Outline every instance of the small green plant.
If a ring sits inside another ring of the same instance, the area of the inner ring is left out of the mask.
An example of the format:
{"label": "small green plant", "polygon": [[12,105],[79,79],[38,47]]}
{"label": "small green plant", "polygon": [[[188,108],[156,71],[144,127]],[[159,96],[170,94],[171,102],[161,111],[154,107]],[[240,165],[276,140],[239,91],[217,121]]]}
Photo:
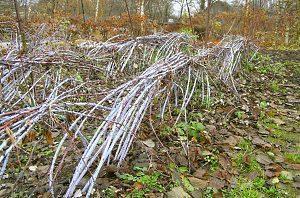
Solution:
{"label": "small green plant", "polygon": [[213,171],[217,170],[217,169],[219,165],[218,158],[214,155],[208,155],[204,157],[205,163],[205,164],[209,164],[210,166],[210,170]]}
{"label": "small green plant", "polygon": [[243,118],[245,114],[245,112],[241,111],[236,111],[235,114],[236,115],[238,119],[243,119]]}
{"label": "small green plant", "polygon": [[266,110],[268,106],[268,103],[265,101],[261,101],[260,104],[260,108],[264,110]]}
{"label": "small green plant", "polygon": [[298,153],[286,153],[285,155],[285,159],[290,162],[293,163],[300,164],[300,154]]}
{"label": "small green plant", "polygon": [[182,182],[185,188],[190,192],[196,191],[195,190],[195,188],[193,187],[188,179],[189,178],[183,177],[182,178]]}
{"label": "small green plant", "polygon": [[134,189],[128,196],[130,197],[134,197],[138,198],[140,197],[144,197],[144,194],[147,193],[155,191],[162,192],[164,191],[164,187],[159,183],[159,179],[161,176],[162,175],[158,172],[155,172],[151,174],[146,174],[146,169],[144,168],[138,167],[134,167],[134,170],[138,172],[134,175],[130,174],[122,174],[118,176],[118,177],[126,182],[131,183],[140,184],[138,185],[142,187],[138,189]]}
{"label": "small green plant", "polygon": [[240,178],[238,182],[236,187],[224,193],[224,197],[234,198],[238,197],[245,198],[249,198],[268,197],[285,197],[285,192],[276,188],[273,186],[268,187],[266,186],[266,182],[264,179],[259,177],[260,178],[256,178],[252,181],[248,181],[248,180],[244,178]]}
{"label": "small green plant", "polygon": [[279,92],[280,90],[280,88],[277,80],[275,80],[271,82],[270,87],[273,92]]}
{"label": "small green plant", "polygon": [[105,197],[109,198],[113,198],[117,196],[116,195],[115,191],[116,191],[115,187],[111,186],[107,188],[102,191],[102,192],[104,196]]}
{"label": "small green plant", "polygon": [[203,193],[203,197],[208,198],[213,198],[214,190],[214,188],[210,187],[206,187]]}
{"label": "small green plant", "polygon": [[256,171],[260,173],[262,173],[262,170],[259,164],[256,160],[253,154],[253,147],[250,141],[244,139],[238,146],[242,149],[238,152],[233,159],[234,164],[241,172],[242,173],[248,173],[252,171]]}
{"label": "small green plant", "polygon": [[210,108],[212,106],[213,102],[212,98],[207,96],[205,96],[203,102],[202,100],[202,105],[207,108]]}
{"label": "small green plant", "polygon": [[190,28],[184,28],[180,29],[180,32],[188,35],[193,39],[196,40],[198,39],[198,35],[196,35],[194,34],[192,29]]}
{"label": "small green plant", "polygon": [[183,122],[179,123],[175,126],[175,130],[176,130],[180,138],[180,139],[185,140],[189,138],[194,138],[194,140],[200,140],[200,133],[204,131],[205,130],[205,126],[201,123],[200,122],[196,122],[192,121],[193,122],[187,123]]}

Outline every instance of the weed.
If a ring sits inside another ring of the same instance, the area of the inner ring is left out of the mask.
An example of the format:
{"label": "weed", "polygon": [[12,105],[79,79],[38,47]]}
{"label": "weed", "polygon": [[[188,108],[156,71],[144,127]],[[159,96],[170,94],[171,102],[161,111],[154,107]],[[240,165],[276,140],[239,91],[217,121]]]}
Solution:
{"label": "weed", "polygon": [[260,108],[264,110],[266,110],[268,106],[268,103],[265,101],[261,101],[260,104]]}
{"label": "weed", "polygon": [[266,181],[262,178],[257,178],[252,181],[249,181],[244,178],[240,178],[235,188],[232,189],[226,192],[225,190],[224,195],[223,193],[224,197],[235,198],[237,197],[246,198],[269,197],[285,197],[285,192],[274,187],[275,186],[266,187]]}
{"label": "weed", "polygon": [[203,197],[208,198],[213,198],[214,190],[212,187],[206,187],[203,193]]}
{"label": "weed", "polygon": [[256,172],[262,173],[262,170],[259,164],[256,160],[254,155],[253,154],[253,147],[250,141],[244,139],[238,146],[242,149],[238,152],[233,159],[235,166],[243,173],[248,173],[254,171],[258,171]]}
{"label": "weed", "polygon": [[217,170],[217,169],[219,166],[218,158],[214,155],[208,155],[204,157],[205,163],[205,164],[209,164],[210,166],[210,170],[213,171]]}
{"label": "weed", "polygon": [[277,80],[273,80],[272,82],[271,80],[270,87],[273,92],[279,92],[280,90],[280,88]]}
{"label": "weed", "polygon": [[189,138],[190,137],[194,139],[195,140],[200,140],[200,133],[204,131],[205,130],[205,126],[201,123],[200,122],[196,122],[192,121],[193,122],[187,123],[183,122],[179,123],[175,126],[175,130],[176,130],[178,134],[180,139],[185,140]]}
{"label": "weed", "polygon": [[164,187],[159,183],[159,179],[161,176],[162,175],[158,172],[155,172],[151,174],[146,174],[145,171],[146,171],[145,168],[138,167],[134,167],[134,170],[138,172],[134,175],[130,174],[123,174],[119,175],[119,178],[129,183],[134,183],[139,185],[142,186],[138,189],[135,188],[128,196],[130,197],[134,197],[138,198],[140,197],[144,197],[144,194],[147,193],[154,191],[162,192],[164,191]]}
{"label": "weed", "polygon": [[235,114],[236,115],[238,119],[243,119],[243,118],[245,114],[245,112],[241,111],[236,111]]}
{"label": "weed", "polygon": [[182,178],[182,182],[184,186],[187,190],[187,191],[191,192],[195,191],[195,188],[193,187],[188,179],[189,178],[183,177]]}
{"label": "weed", "polygon": [[286,153],[285,155],[285,159],[290,162],[293,163],[300,164],[300,154],[298,153]]}
{"label": "weed", "polygon": [[116,197],[115,190],[116,192],[116,188],[112,186],[109,187],[102,191],[102,192],[104,196],[105,197],[109,198],[113,198]]}

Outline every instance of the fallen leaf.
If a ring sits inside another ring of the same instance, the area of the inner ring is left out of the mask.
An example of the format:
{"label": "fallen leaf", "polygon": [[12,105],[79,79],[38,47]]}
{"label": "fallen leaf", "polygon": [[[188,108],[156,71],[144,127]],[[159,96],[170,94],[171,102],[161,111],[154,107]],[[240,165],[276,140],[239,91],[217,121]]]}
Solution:
{"label": "fallen leaf", "polygon": [[300,164],[288,164],[288,168],[291,169],[296,170],[300,170]]}
{"label": "fallen leaf", "polygon": [[155,143],[152,139],[148,139],[144,141],[141,142],[144,144],[148,147],[150,148],[154,148],[155,147]]}
{"label": "fallen leaf", "polygon": [[274,160],[275,162],[280,163],[284,162],[284,157],[281,155],[275,155]]}
{"label": "fallen leaf", "polygon": [[233,136],[230,136],[221,143],[226,144],[227,144],[231,146],[231,147],[235,147],[233,146],[237,145],[238,141],[238,139]]}
{"label": "fallen leaf", "polygon": [[262,134],[263,135],[269,135],[270,132],[261,127],[260,126],[258,133]]}
{"label": "fallen leaf", "polygon": [[207,170],[200,168],[201,169],[197,169],[193,175],[195,177],[199,178],[203,178],[203,177],[207,172]]}
{"label": "fallen leaf", "polygon": [[300,182],[293,182],[293,187],[299,189],[300,189]]}
{"label": "fallen leaf", "polygon": [[254,137],[252,141],[253,144],[259,146],[263,147],[264,148],[271,148],[271,145],[270,144],[266,142],[262,139],[259,137]]}
{"label": "fallen leaf", "polygon": [[47,143],[48,144],[53,145],[54,142],[53,141],[52,133],[49,131],[45,131],[44,134],[43,134],[46,139]]}
{"label": "fallen leaf", "polygon": [[38,166],[37,169],[39,172],[40,173],[44,174],[48,172],[49,166],[47,165],[43,166]]}
{"label": "fallen leaf", "polygon": [[209,186],[212,187],[213,187],[219,190],[220,189],[222,189],[225,185],[226,184],[224,180],[221,180],[217,178],[212,178],[209,183]]}
{"label": "fallen leaf", "polygon": [[264,165],[268,165],[273,163],[273,162],[269,157],[269,156],[264,154],[260,154],[256,156],[256,160],[260,163]]}
{"label": "fallen leaf", "polygon": [[200,179],[193,177],[188,177],[189,180],[192,186],[196,187],[194,188],[202,189],[206,188],[208,184],[208,182],[209,181]]}
{"label": "fallen leaf", "polygon": [[273,184],[275,184],[279,183],[279,179],[276,177],[272,179],[271,182]]}
{"label": "fallen leaf", "polygon": [[180,187],[175,187],[170,191],[166,193],[166,197],[169,198],[191,198],[191,196],[187,193],[185,192],[183,188],[179,186]]}
{"label": "fallen leaf", "polygon": [[285,171],[281,171],[280,176],[286,179],[287,180],[293,180],[293,174],[291,172]]}
{"label": "fallen leaf", "polygon": [[139,190],[143,188],[143,184],[139,182],[135,182],[137,183],[134,183],[134,188]]}
{"label": "fallen leaf", "polygon": [[274,177],[275,175],[272,171],[268,170],[266,170],[265,173],[266,176],[270,178]]}
{"label": "fallen leaf", "polygon": [[278,118],[272,118],[273,122],[278,125],[282,125],[286,123],[285,122]]}
{"label": "fallen leaf", "polygon": [[223,169],[226,170],[231,166],[231,163],[229,159],[226,155],[221,155],[223,154],[219,155],[219,162]]}
{"label": "fallen leaf", "polygon": [[36,166],[30,166],[28,167],[30,171],[35,172],[36,172],[36,171],[38,167]]}

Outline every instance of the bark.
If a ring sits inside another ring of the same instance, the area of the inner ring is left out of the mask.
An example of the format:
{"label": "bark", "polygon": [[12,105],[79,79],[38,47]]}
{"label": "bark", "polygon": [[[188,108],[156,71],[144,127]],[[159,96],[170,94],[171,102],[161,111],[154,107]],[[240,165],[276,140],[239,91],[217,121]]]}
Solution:
{"label": "bark", "polygon": [[[98,18],[102,18],[104,16],[105,0],[97,0],[96,7],[95,17],[95,21],[99,20],[98,19]],[[111,5],[113,4],[112,2]]]}
{"label": "bark", "polygon": [[127,13],[129,18],[130,25],[132,36],[134,34],[133,23],[131,17],[130,10],[129,9],[127,0],[124,0],[126,8]]}
{"label": "bark", "polygon": [[56,7],[56,1],[54,0],[52,0],[52,17],[54,18],[55,11]]}
{"label": "bark", "polygon": [[23,28],[22,23],[19,12],[18,4],[17,0],[14,0],[14,6],[16,14],[16,17],[18,29],[18,37],[21,38],[21,48],[19,49],[21,53],[26,53],[27,49],[27,47],[25,35]]}
{"label": "bark", "polygon": [[99,6],[100,0],[97,0],[96,6],[95,17],[95,21],[97,21],[98,17],[99,10]]}
{"label": "bark", "polygon": [[206,38],[207,42],[209,40],[210,32],[210,14],[211,4],[211,0],[207,0],[207,10],[206,25]]}
{"label": "bark", "polygon": [[189,18],[190,27],[193,32],[193,27],[191,17],[190,6],[189,8],[188,0],[186,0],[186,4]]}
{"label": "bark", "polygon": [[81,7],[82,13],[83,21],[85,24],[85,14],[84,7],[83,0],[81,0]]}
{"label": "bark", "polygon": [[144,28],[144,24],[145,10],[145,4],[144,0],[141,0],[140,5],[140,10],[141,24],[140,23],[141,29],[141,33],[142,35],[145,31]]}
{"label": "bark", "polygon": [[202,10],[202,12],[205,8],[205,0],[200,0],[200,10]]}

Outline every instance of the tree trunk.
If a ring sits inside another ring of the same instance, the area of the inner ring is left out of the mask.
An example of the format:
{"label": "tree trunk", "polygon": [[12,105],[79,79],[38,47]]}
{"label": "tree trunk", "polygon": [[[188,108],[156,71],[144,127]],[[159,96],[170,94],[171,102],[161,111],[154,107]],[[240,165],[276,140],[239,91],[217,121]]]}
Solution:
{"label": "tree trunk", "polygon": [[202,12],[205,8],[205,0],[200,0],[200,10],[202,10]]}
{"label": "tree trunk", "polygon": [[191,30],[192,31],[193,31],[193,27],[191,17],[190,6],[189,8],[188,0],[186,0],[186,4],[189,18],[189,22],[190,24],[189,23]]}
{"label": "tree trunk", "polygon": [[16,18],[18,27],[18,37],[21,38],[21,44],[20,53],[26,53],[27,49],[27,47],[25,35],[22,25],[22,22],[20,17],[18,5],[17,0],[14,0],[14,5],[16,14]]}
{"label": "tree trunk", "polygon": [[211,0],[207,0],[207,10],[206,25],[206,39],[208,42],[210,35],[210,14],[211,4]]}
{"label": "tree trunk", "polygon": [[98,19],[98,18],[102,18],[104,15],[105,4],[105,0],[97,0],[96,7],[95,17],[95,21],[99,20]]}
{"label": "tree trunk", "polygon": [[179,20],[180,22],[183,14],[184,5],[184,1],[181,1],[181,5],[180,14]]}
{"label": "tree trunk", "polygon": [[125,1],[125,4],[127,12],[129,18],[130,26],[132,35],[132,37],[134,33],[133,24],[131,17],[130,10],[129,9],[127,0],[123,0]]}
{"label": "tree trunk", "polygon": [[141,34],[144,34],[145,30],[144,29],[144,24],[145,10],[145,4],[144,6],[145,2],[144,0],[141,0],[140,5],[140,10],[141,24],[140,23],[141,29]]}
{"label": "tree trunk", "polygon": [[56,6],[56,4],[55,0],[52,0],[52,17],[54,18]]}
{"label": "tree trunk", "polygon": [[244,36],[248,35],[248,29],[249,23],[248,19],[249,21],[249,15],[248,17],[249,13],[249,5],[248,0],[245,1],[245,6],[244,11],[245,9],[244,18],[244,25],[243,30]]}
{"label": "tree trunk", "polygon": [[95,18],[95,23],[97,21],[98,17],[99,10],[99,6],[100,0],[97,0],[96,5]]}
{"label": "tree trunk", "polygon": [[83,0],[81,0],[81,5],[82,13],[83,21],[85,24],[85,16],[84,7]]}
{"label": "tree trunk", "polygon": [[30,0],[25,0],[24,11],[25,19],[23,20],[27,21],[28,19],[28,1]]}

